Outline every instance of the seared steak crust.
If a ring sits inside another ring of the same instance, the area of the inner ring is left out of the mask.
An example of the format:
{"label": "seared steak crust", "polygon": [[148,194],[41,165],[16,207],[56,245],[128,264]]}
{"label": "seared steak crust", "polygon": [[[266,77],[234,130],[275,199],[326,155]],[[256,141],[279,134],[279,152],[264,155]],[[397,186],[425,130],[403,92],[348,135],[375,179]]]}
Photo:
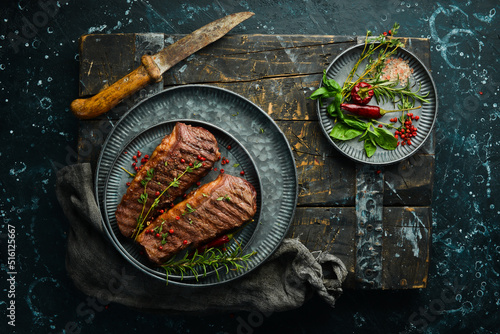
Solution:
{"label": "seared steak crust", "polygon": [[217,179],[202,186],[192,193],[183,201],[179,203],[167,212],[157,217],[139,236],[137,240],[144,248],[149,259],[157,265],[161,265],[173,255],[188,247],[196,248],[242,225],[254,216],[257,208],[256,199],[256,190],[249,182],[241,178],[225,174],[220,174]]}
{"label": "seared steak crust", "polygon": [[[157,196],[157,192],[161,193],[177,177],[183,173],[190,164],[202,163],[202,166],[184,174],[178,181],[178,187],[171,186],[160,199],[158,206],[152,211],[147,220],[151,220],[159,215],[158,210],[169,208],[174,199],[183,194],[186,190],[209,172],[220,156],[216,139],[207,129],[196,127],[177,122],[171,134],[166,136],[151,155],[149,159],[137,173],[120,202],[115,213],[117,223],[122,234],[127,237],[132,237],[138,224],[137,220],[141,213],[146,214]],[[153,169],[153,177],[145,187],[141,183],[147,176],[149,169]],[[146,188],[147,200],[143,212],[143,204],[138,201]]]}

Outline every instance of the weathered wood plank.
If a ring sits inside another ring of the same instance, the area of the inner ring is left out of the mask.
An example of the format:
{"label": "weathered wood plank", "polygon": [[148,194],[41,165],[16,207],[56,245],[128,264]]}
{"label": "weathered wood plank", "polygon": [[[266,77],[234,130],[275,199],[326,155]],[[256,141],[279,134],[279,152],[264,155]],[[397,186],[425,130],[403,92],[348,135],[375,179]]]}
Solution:
{"label": "weathered wood plank", "polygon": [[316,109],[316,102],[307,98],[318,86],[321,79],[321,74],[310,75],[287,77],[280,77],[257,80],[250,82],[210,83],[210,85],[230,90],[248,99],[261,108],[276,121],[281,120],[314,120],[318,119]]}
{"label": "weathered wood plank", "polygon": [[[431,212],[430,207],[385,207],[383,211],[383,219],[381,223],[384,227],[381,232],[381,246],[382,263],[380,285],[381,289],[403,289],[422,288],[426,287],[428,270]],[[349,271],[344,288],[359,288],[360,284],[355,278],[360,275],[355,240],[357,231],[356,222],[356,211],[354,207],[298,207],[287,237],[297,238],[307,247],[312,250],[326,251],[336,255],[343,261]]]}
{"label": "weathered wood plank", "polygon": [[85,35],[81,37],[79,42],[80,54],[80,96],[87,96],[96,94],[102,89],[110,85],[133,70],[135,66],[134,56],[135,54],[135,34],[101,34],[99,35]]}
{"label": "weathered wood plank", "polygon": [[345,158],[326,141],[320,127],[319,122],[277,121],[278,125],[284,133],[290,143],[292,149],[295,154],[299,186],[299,196],[298,205],[325,206],[354,206],[355,192],[355,185],[353,181],[355,177],[355,165],[351,160]]}
{"label": "weathered wood plank", "polygon": [[[210,49],[201,51],[180,62],[164,74],[164,86],[183,84],[244,81],[254,81],[268,78],[315,74],[320,74],[324,70],[337,54],[356,43],[329,43],[329,39],[325,37],[325,43],[291,48],[277,45],[274,49],[257,51],[229,50],[214,57],[213,53],[208,53]],[[264,35],[255,37],[264,39],[271,37]],[[218,46],[219,41],[214,44]]]}
{"label": "weathered wood plank", "polygon": [[392,222],[384,226],[383,269],[383,289],[402,289],[425,288],[427,284],[428,267],[430,254],[431,222],[431,211],[430,207],[386,207],[384,210],[384,222]]}

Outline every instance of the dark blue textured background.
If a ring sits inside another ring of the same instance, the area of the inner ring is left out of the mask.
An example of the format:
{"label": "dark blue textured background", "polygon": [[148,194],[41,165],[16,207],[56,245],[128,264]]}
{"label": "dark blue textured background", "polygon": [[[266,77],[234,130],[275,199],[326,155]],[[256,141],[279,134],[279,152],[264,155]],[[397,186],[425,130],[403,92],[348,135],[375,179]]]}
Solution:
{"label": "dark blue textured background", "polygon": [[[498,125],[500,121],[499,96],[499,34],[500,6],[497,0],[477,1],[367,1],[285,0],[281,1],[227,0],[181,2],[163,0],[91,1],[59,0],[56,8],[53,0],[35,1],[2,1],[0,21],[0,116],[0,157],[5,168],[0,173],[1,263],[0,333],[11,332],[5,313],[7,298],[6,272],[7,224],[15,225],[17,249],[16,333],[60,333],[69,322],[76,322],[82,333],[138,333],[158,331],[172,333],[331,333],[497,333],[500,327],[500,241],[499,161]],[[146,32],[188,33],[206,23],[230,13],[247,10],[255,12],[255,16],[234,29],[231,33],[364,35],[367,29],[379,33],[390,28],[395,20],[401,24],[400,36],[431,38],[432,70],[440,101],[437,124],[436,165],[433,204],[433,231],[428,289],[412,291],[345,292],[333,310],[315,298],[296,310],[275,314],[238,313],[213,316],[159,316],[135,311],[116,304],[82,317],[76,312],[80,305],[89,305],[86,296],[76,290],[66,274],[64,261],[67,223],[56,200],[54,189],[56,167],[76,162],[77,120],[67,108],[78,92],[78,37],[90,33]],[[27,21],[36,25],[29,30]]]}

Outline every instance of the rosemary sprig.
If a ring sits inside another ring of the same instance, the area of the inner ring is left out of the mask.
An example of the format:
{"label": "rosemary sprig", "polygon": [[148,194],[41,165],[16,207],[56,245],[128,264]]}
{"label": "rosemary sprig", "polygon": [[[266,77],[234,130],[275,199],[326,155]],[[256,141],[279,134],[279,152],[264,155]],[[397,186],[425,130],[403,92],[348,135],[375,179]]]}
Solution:
{"label": "rosemary sprig", "polygon": [[[375,99],[376,99],[378,105],[381,102],[392,101],[396,104],[404,99],[411,100],[411,104],[406,106],[406,108],[414,107],[416,101],[418,100],[423,103],[430,103],[426,98],[429,94],[429,92],[424,95],[417,94],[421,91],[421,83],[415,92],[410,89],[416,85],[411,86],[409,79],[404,87],[397,87],[399,83],[398,81],[380,80],[379,76],[378,78],[369,79],[365,81],[372,86],[369,88],[360,88],[359,93],[366,92],[373,89]],[[395,99],[399,96],[399,100]]]}
{"label": "rosemary sprig", "polygon": [[[210,248],[201,253],[196,250],[191,257],[188,251],[181,259],[172,258],[161,266],[166,271],[167,285],[169,275],[176,274],[181,274],[181,281],[186,273],[192,273],[197,281],[199,276],[205,277],[207,273],[207,270],[211,268],[215,270],[218,280],[220,277],[217,269],[220,267],[226,267],[226,274],[230,270],[234,270],[238,271],[247,268],[249,259],[258,252],[254,251],[244,255],[240,243],[236,242],[236,247],[232,252],[223,251],[218,248]],[[201,273],[197,271],[201,269]]]}

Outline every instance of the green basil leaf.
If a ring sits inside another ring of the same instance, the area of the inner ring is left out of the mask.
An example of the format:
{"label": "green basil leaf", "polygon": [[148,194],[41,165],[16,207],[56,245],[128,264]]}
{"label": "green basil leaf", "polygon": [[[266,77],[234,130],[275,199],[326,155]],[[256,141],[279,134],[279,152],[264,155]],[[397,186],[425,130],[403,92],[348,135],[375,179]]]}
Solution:
{"label": "green basil leaf", "polygon": [[333,117],[337,117],[336,106],[336,101],[332,101],[327,107],[327,112],[329,115]]}
{"label": "green basil leaf", "polygon": [[346,118],[345,117],[344,122],[353,128],[364,131],[366,130],[369,124],[369,123],[364,122],[354,118]]}
{"label": "green basil leaf", "polygon": [[345,141],[346,140],[350,140],[355,138],[364,133],[363,132],[363,131],[353,128],[346,124],[342,122],[338,122],[334,127],[331,132],[330,135],[331,137],[336,139]]}
{"label": "green basil leaf", "polygon": [[309,96],[309,99],[313,99],[313,100],[317,99],[321,97],[328,97],[325,95],[328,95],[330,93],[326,87],[321,87],[317,89]]}
{"label": "green basil leaf", "polygon": [[376,145],[373,143],[372,138],[371,136],[367,136],[369,137],[365,139],[364,144],[364,148],[368,158],[370,158],[376,151]]}
{"label": "green basil leaf", "polygon": [[388,150],[392,150],[396,149],[397,145],[397,141],[398,141],[391,132],[386,129],[382,128],[375,128],[375,131],[378,135],[379,136],[374,138],[377,145],[384,149]]}
{"label": "green basil leaf", "polygon": [[327,79],[326,74],[326,70],[323,70],[323,77],[322,81],[325,87],[330,91],[337,92],[341,92],[342,88],[335,80],[331,79]]}

